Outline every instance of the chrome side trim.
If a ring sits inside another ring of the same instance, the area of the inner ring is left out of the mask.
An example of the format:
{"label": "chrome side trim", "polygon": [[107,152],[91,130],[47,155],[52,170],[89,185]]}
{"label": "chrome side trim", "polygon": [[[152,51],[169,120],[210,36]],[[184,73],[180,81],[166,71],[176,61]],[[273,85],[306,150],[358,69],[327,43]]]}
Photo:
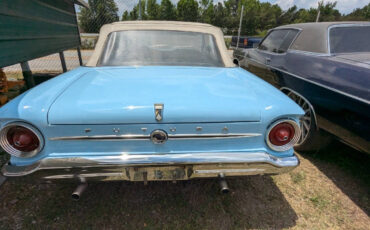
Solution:
{"label": "chrome side trim", "polygon": [[294,49],[288,49],[287,53],[288,52],[291,53],[295,53],[299,54],[308,55],[320,57],[326,57],[331,56],[330,54],[326,53],[312,52],[300,50]]}
{"label": "chrome side trim", "polygon": [[321,87],[332,91],[338,93],[356,100],[358,100],[367,104],[370,105],[370,101],[347,93],[336,89],[322,84],[305,78],[281,69],[270,65],[267,65],[256,60],[257,59],[252,59],[253,61],[262,65],[267,66],[270,68],[281,72],[295,77],[305,81],[316,85]]}
{"label": "chrome side trim", "polygon": [[244,138],[261,136],[261,134],[257,133],[230,133],[226,134],[171,134],[169,135],[169,139],[215,139],[234,138]]}
{"label": "chrome side trim", "polygon": [[124,135],[104,135],[84,136],[72,136],[58,137],[54,137],[48,139],[54,141],[57,140],[146,140],[146,139],[150,140],[150,135],[140,135],[126,134]]}
{"label": "chrome side trim", "polygon": [[[63,140],[149,140],[151,139],[150,135],[139,135],[129,134],[126,134],[122,135],[106,135],[84,136],[76,136],[54,137],[48,139],[54,141]],[[229,133],[227,134],[170,134],[168,135],[168,139],[177,139],[181,140],[188,139],[215,139],[238,138],[244,138],[261,136],[263,134],[255,133]]]}

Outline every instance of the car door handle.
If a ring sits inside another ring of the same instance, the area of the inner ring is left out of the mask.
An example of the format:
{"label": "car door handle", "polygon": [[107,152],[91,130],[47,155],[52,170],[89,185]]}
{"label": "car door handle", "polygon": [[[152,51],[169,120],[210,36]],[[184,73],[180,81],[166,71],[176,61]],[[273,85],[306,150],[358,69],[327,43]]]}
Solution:
{"label": "car door handle", "polygon": [[270,64],[271,60],[271,58],[266,58],[265,60],[265,64]]}

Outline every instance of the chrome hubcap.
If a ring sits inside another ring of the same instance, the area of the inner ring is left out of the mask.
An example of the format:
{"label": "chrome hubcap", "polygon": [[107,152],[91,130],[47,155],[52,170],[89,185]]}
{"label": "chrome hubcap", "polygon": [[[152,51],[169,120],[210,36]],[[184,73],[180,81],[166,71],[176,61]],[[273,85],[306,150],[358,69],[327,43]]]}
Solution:
{"label": "chrome hubcap", "polygon": [[301,132],[301,136],[299,140],[296,145],[299,145],[303,143],[307,138],[309,134],[311,125],[311,120],[312,112],[308,103],[300,97],[291,92],[290,91],[287,95],[294,101],[303,109],[305,113],[301,118],[300,126]]}

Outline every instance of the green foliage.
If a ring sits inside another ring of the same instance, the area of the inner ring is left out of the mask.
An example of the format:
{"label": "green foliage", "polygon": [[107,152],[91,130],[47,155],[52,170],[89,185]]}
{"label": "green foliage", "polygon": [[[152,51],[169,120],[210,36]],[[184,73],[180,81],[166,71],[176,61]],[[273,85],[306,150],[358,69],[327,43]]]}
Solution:
{"label": "green foliage", "polygon": [[[176,6],[169,0],[148,0],[145,8],[145,0],[142,0],[141,8],[142,16],[142,20],[162,20],[191,21],[207,23],[220,27],[226,34],[235,35],[237,34],[239,26],[240,15],[243,14],[243,18],[241,32],[242,35],[255,35],[262,36],[266,34],[268,30],[281,25],[296,23],[315,22],[319,8],[320,12],[319,21],[338,21],[345,20],[366,21],[370,21],[370,4],[360,9],[356,9],[351,13],[347,15],[341,15],[336,8],[336,2],[331,2],[323,1],[319,2],[318,8],[302,9],[298,9],[296,5],[284,11],[279,5],[257,0],[226,0],[222,3],[214,0],[179,0]],[[90,9],[81,9],[80,24],[83,31],[88,32],[98,32],[101,26],[104,24],[112,22],[118,19],[117,13],[118,9],[114,0],[89,0]],[[138,20],[139,16],[139,4],[136,4],[131,11],[125,11],[122,16],[122,20]],[[244,11],[241,10],[244,4]]]}
{"label": "green foliage", "polygon": [[88,3],[90,7],[88,8],[82,8],[79,18],[80,22],[80,27],[83,32],[92,33],[98,33],[101,27],[105,24],[111,23],[120,20],[117,14],[118,8],[114,0],[89,0]]}
{"label": "green foliage", "polygon": [[162,20],[175,20],[177,19],[175,6],[172,4],[170,0],[162,0],[159,8],[160,10],[159,14],[159,18]]}
{"label": "green foliage", "polygon": [[122,19],[120,20],[125,21],[130,19],[128,11],[127,10],[125,11],[124,12],[122,16]]}
{"label": "green foliage", "polygon": [[177,19],[181,21],[198,21],[198,2],[194,0],[180,0],[177,5]]}
{"label": "green foliage", "polygon": [[147,3],[147,16],[148,20],[155,20],[159,19],[159,15],[160,11],[159,13],[160,8],[158,4],[157,5],[156,0],[148,0]]}
{"label": "green foliage", "polygon": [[370,2],[369,4],[362,8],[363,9],[358,8],[356,9],[351,13],[344,17],[345,20],[354,21],[370,21]]}

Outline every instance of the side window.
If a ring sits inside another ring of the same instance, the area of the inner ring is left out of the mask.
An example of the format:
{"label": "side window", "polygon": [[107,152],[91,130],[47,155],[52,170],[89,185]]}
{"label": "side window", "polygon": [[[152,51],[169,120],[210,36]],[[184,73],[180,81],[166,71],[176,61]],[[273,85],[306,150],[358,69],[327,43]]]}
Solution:
{"label": "side window", "polygon": [[259,47],[259,49],[264,50],[270,52],[278,53],[282,53],[286,52],[293,40],[296,36],[298,32],[298,30],[290,29],[281,29],[279,30],[274,30],[268,34],[266,38],[264,39]]}

